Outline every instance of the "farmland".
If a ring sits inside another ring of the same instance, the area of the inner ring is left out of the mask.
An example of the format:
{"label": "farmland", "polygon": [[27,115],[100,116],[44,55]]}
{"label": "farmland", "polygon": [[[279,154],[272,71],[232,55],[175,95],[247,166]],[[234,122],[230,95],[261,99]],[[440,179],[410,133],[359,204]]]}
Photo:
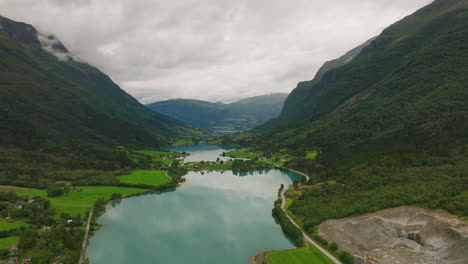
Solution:
{"label": "farmland", "polygon": [[9,236],[11,237],[0,238],[0,249],[5,249],[10,247],[14,245],[18,245],[19,241],[19,237],[17,236]]}
{"label": "farmland", "polygon": [[23,226],[27,226],[28,225],[24,222],[19,220],[15,220],[11,222],[1,221],[0,224],[0,231],[2,231],[19,228],[19,227]]}
{"label": "farmland", "polygon": [[258,158],[256,157],[260,156],[260,153],[255,153],[248,151],[250,150],[242,149],[237,149],[239,150],[234,150],[226,153],[225,156],[236,158],[240,158],[253,159]]}
{"label": "farmland", "polygon": [[128,175],[123,176],[119,176],[117,177],[121,182],[133,184],[143,184],[157,186],[165,184],[171,182],[171,178],[167,176],[167,171],[163,170],[137,170]]}
{"label": "farmland", "polygon": [[51,201],[52,207],[55,208],[58,216],[62,213],[68,213],[72,215],[79,214],[83,216],[89,208],[93,205],[95,201],[101,198],[109,199],[113,193],[120,193],[122,197],[148,191],[146,189],[138,188],[132,188],[108,186],[84,186],[75,188],[80,189],[84,192],[77,192],[73,190],[58,197],[47,197],[47,194],[45,190],[32,189],[28,188],[17,188],[17,194],[23,196],[27,196],[30,198],[37,196],[44,197]]}

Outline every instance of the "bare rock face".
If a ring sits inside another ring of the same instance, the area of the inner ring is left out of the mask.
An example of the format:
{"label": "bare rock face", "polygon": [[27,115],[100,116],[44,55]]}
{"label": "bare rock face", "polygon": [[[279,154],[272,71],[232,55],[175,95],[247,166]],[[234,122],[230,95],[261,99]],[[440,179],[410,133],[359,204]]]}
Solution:
{"label": "bare rock face", "polygon": [[454,216],[430,211],[414,207],[400,207],[380,211],[367,215],[334,220],[327,220],[319,226],[319,234],[329,241],[337,243],[342,250],[348,251],[369,263],[396,264],[394,263],[407,264],[411,263],[418,264],[468,264],[468,223]]}

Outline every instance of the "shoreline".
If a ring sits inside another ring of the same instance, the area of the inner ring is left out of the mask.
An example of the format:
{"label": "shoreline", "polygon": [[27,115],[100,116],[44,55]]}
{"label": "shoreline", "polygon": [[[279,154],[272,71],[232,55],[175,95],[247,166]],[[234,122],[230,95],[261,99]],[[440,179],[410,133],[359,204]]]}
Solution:
{"label": "shoreline", "polygon": [[[117,199],[110,200],[106,201],[106,206],[113,202],[117,202],[129,198],[141,196],[153,193],[161,193],[169,191],[175,190],[183,184],[179,183],[177,186],[164,189],[160,190],[147,190],[149,191],[134,194],[123,196]],[[86,247],[82,253],[83,257],[83,263],[87,263],[86,253],[90,240],[96,232],[102,228],[102,225],[99,224],[98,228],[90,232],[87,238],[83,243],[86,244]],[[273,167],[265,170],[277,170],[286,171],[298,174],[298,175],[302,175],[309,179],[308,175],[288,168],[274,165]],[[208,171],[206,172],[215,171],[232,171],[232,169],[213,169],[211,170],[205,169],[203,170],[189,170],[186,172],[199,172]],[[254,254],[251,258],[251,264],[255,264],[254,258],[259,254],[263,253],[265,255],[271,251],[265,250]],[[97,219],[98,218],[105,213],[105,209],[103,212],[95,212],[93,217],[91,220]],[[292,250],[297,249],[297,247],[292,249],[284,249],[287,250]],[[93,207],[91,207],[90,214],[93,210]],[[274,251],[284,251],[282,250],[271,250]],[[78,263],[81,264],[81,262]]]}
{"label": "shoreline", "polygon": [[[294,225],[300,229],[303,234],[306,245],[309,243],[324,254],[333,262],[337,264],[341,264],[341,261],[335,258],[331,253],[324,249],[308,236],[308,234],[302,230],[302,229],[293,219],[288,213],[285,208],[286,200],[285,195],[284,197],[285,192],[291,188],[291,185],[289,185],[288,188],[283,188],[283,190],[278,193],[278,197],[281,201],[281,208],[292,223]],[[261,254],[263,254],[262,260],[268,264],[268,262],[266,259],[266,255],[270,252],[281,251],[285,251],[298,249],[303,247],[296,247],[293,249],[277,250],[263,251],[256,253],[251,259],[251,264],[263,264],[261,263],[256,263],[255,258]],[[307,181],[311,178],[306,174],[293,169],[281,166],[274,165],[275,168],[286,171],[294,173],[301,175],[305,177]]]}
{"label": "shoreline", "polygon": [[[83,241],[82,251],[80,254],[80,258],[78,264],[89,263],[89,261],[87,261],[86,254],[89,243],[94,234],[102,228],[101,224],[98,225],[98,228],[90,232],[89,231],[90,222],[96,219],[105,214],[106,210],[100,212],[96,212],[92,218],[92,215],[94,210],[94,206],[92,206],[90,212],[87,224],[87,232],[85,233],[85,237]],[[160,190],[147,190],[149,191],[134,194],[123,196],[117,199],[111,199],[106,202],[106,206],[113,202],[118,202],[129,198],[141,196],[156,193],[161,193],[169,191],[173,191],[182,185],[178,184],[174,187],[170,187]]]}

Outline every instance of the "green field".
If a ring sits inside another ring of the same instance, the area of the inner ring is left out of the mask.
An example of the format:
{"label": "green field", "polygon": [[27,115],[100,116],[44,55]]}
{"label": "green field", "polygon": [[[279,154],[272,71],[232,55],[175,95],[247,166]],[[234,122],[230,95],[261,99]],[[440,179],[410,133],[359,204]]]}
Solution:
{"label": "green field", "polygon": [[251,152],[248,150],[242,149],[238,149],[240,150],[234,150],[226,153],[226,157],[227,156],[235,158],[239,158],[254,159],[261,155],[260,154]]}
{"label": "green field", "polygon": [[3,231],[18,228],[22,226],[27,226],[28,224],[22,221],[18,220],[15,220],[11,222],[1,221],[0,224],[0,231]]}
{"label": "green field", "polygon": [[301,248],[299,249],[290,250],[269,252],[265,255],[267,259],[270,264],[301,264],[305,263],[312,264],[324,264],[327,262],[323,262],[312,250],[308,249]]}
{"label": "green field", "polygon": [[313,151],[315,152],[311,152],[307,153],[306,158],[307,159],[315,159],[318,153],[319,152]]}
{"label": "green field", "polygon": [[182,146],[193,145],[196,143],[192,140],[188,139],[180,139],[175,142],[174,146]]}
{"label": "green field", "polygon": [[[123,196],[126,196],[148,191],[146,189],[109,186],[85,186],[76,188],[81,188],[84,192],[70,192],[58,197],[51,198],[47,196],[46,190],[42,190],[26,188],[13,187],[16,191],[18,195],[31,197],[38,196],[43,197],[51,201],[52,207],[56,209],[56,214],[58,217],[62,213],[68,213],[72,215],[80,214],[84,216],[89,208],[92,206],[97,199],[102,198],[109,199],[113,193],[119,193]],[[0,190],[6,187],[13,188],[10,186],[0,186]]]}
{"label": "green field", "polygon": [[287,199],[285,205],[285,209],[288,209],[291,204],[292,204],[294,200],[290,199]]}
{"label": "green field", "polygon": [[167,175],[167,171],[163,170],[135,170],[137,171],[133,171],[130,175],[120,176],[117,177],[121,182],[133,184],[145,184],[150,185],[157,186],[169,183],[171,182],[171,178]]}
{"label": "green field", "polygon": [[14,245],[18,245],[19,241],[19,237],[15,236],[10,236],[12,237],[0,238],[0,249],[5,249],[10,247]]}

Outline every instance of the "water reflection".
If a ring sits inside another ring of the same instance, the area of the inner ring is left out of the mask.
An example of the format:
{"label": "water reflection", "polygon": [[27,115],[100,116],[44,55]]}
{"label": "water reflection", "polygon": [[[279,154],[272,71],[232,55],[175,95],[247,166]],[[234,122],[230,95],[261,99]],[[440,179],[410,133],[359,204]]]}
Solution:
{"label": "water reflection", "polygon": [[213,145],[209,144],[196,144],[198,145],[183,146],[170,148],[171,151],[184,152],[190,153],[190,155],[184,158],[184,162],[205,161],[216,161],[217,157],[224,161],[228,160],[231,158],[221,156],[221,153],[236,149],[236,147],[222,146]]}
{"label": "water reflection", "polygon": [[92,264],[149,263],[190,263],[211,264],[224,263],[231,264],[248,263],[250,257],[258,251],[273,249],[284,249],[293,248],[293,244],[286,238],[271,216],[271,209],[280,185],[291,183],[292,174],[276,170],[233,174],[231,171],[203,173],[191,172],[186,176],[187,180],[178,190],[135,197],[107,206],[107,212],[98,220],[104,227],[94,235],[90,242],[88,254]]}

